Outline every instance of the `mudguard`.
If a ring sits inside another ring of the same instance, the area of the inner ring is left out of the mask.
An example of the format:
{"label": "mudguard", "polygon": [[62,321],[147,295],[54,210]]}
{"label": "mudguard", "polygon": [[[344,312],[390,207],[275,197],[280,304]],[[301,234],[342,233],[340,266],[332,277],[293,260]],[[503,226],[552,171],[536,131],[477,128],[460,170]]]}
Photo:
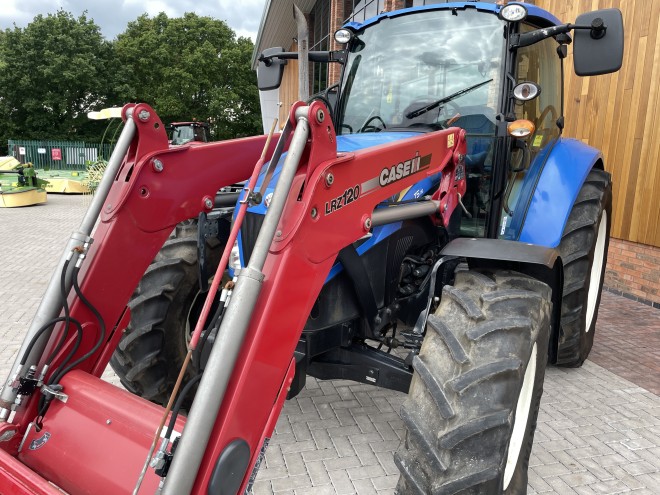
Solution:
{"label": "mudguard", "polygon": [[590,171],[594,166],[601,168],[603,158],[601,152],[575,139],[560,138],[551,151],[543,167],[522,223],[522,227],[517,237],[517,241],[551,247],[556,247],[560,244],[562,234],[570,213],[580,190]]}
{"label": "mudguard", "polygon": [[552,306],[550,340],[548,355],[549,363],[556,363],[561,313],[561,304],[563,288],[563,264],[558,251],[553,248],[501,239],[477,238],[459,238],[451,241],[442,249],[441,256],[453,256],[466,259],[470,268],[490,269],[494,268],[514,270],[530,276],[547,284],[552,292]]}

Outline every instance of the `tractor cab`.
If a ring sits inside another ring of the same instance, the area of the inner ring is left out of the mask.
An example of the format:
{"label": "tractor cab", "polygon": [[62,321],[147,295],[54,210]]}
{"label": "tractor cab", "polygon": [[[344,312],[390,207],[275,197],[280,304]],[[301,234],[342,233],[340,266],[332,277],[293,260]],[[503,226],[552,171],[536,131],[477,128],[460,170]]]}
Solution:
{"label": "tractor cab", "polygon": [[[346,46],[344,50],[327,53],[326,61],[343,65],[332,111],[337,134],[351,139],[352,150],[373,145],[375,132],[383,142],[407,138],[411,132],[425,133],[453,127],[465,129],[467,137],[466,172],[467,191],[462,200],[461,236],[519,240],[538,177],[551,151],[560,138],[563,126],[563,73],[567,47],[574,40],[574,64],[577,75],[594,75],[617,71],[621,64],[623,49],[623,28],[619,10],[609,9],[581,15],[574,24],[563,24],[549,12],[532,5],[456,2],[415,7],[381,14],[362,23],[351,22],[335,33],[336,40]],[[272,48],[262,54],[258,73],[261,90],[278,86],[286,59],[296,55]],[[310,52],[310,61],[322,60],[321,52]]]}
{"label": "tractor cab", "polygon": [[468,193],[463,201],[467,210],[461,223],[463,234],[483,238],[490,204],[490,185],[493,169],[494,152],[504,74],[502,34],[506,23],[495,15],[486,15],[475,8],[433,10],[393,18],[383,17],[380,21],[353,31],[347,49],[347,60],[340,88],[341,99],[336,111],[338,122],[338,134],[399,133],[403,131],[430,132],[454,126],[462,127],[467,133],[467,171]]}
{"label": "tractor cab", "polygon": [[209,123],[194,121],[192,122],[181,122],[173,123],[168,126],[168,130],[170,133],[170,144],[173,146],[177,146],[186,144],[190,142],[209,142]]}

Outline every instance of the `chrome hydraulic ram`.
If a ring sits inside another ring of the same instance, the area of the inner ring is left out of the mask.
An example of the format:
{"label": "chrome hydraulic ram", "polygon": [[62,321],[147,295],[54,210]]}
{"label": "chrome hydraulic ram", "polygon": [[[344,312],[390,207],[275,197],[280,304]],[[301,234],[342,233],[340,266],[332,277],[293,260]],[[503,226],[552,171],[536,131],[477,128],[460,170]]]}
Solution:
{"label": "chrome hydraulic ram", "polygon": [[[14,384],[24,371],[37,364],[50,337],[52,330],[44,332],[33,347],[23,366],[20,363],[29,345],[41,327],[59,316],[62,309],[62,299],[60,291],[60,275],[66,261],[72,254],[72,250],[79,246],[89,247],[93,239],[91,235],[111,187],[118,172],[136,131],[135,123],[132,118],[132,109],[127,110],[125,124],[100,183],[77,231],[73,232],[57,265],[24,341],[9,375],[3,386],[0,396],[0,422],[6,422],[11,414],[11,408],[16,399],[17,395]],[[76,263],[69,263],[69,271],[65,279],[65,291],[68,295],[72,285],[70,273]]]}
{"label": "chrome hydraulic ram", "polygon": [[391,206],[386,208],[378,208],[374,210],[371,219],[372,227],[375,227],[386,224],[433,214],[439,212],[440,201],[428,200],[404,205]]}
{"label": "chrome hydraulic ram", "polygon": [[299,107],[296,112],[297,123],[287,155],[270,204],[250,258],[247,268],[241,269],[232,296],[208,360],[177,449],[163,487],[162,495],[180,495],[191,491],[221,405],[263,283],[263,267],[280,219],[309,134],[309,126],[307,118],[309,107]]}

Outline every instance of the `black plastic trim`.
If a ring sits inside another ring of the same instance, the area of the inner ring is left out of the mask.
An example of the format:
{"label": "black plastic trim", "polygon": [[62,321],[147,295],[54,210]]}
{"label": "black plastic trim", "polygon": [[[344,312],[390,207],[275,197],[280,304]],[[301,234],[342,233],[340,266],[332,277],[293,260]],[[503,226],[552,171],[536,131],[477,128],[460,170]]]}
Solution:
{"label": "black plastic trim", "polygon": [[308,365],[307,374],[320,379],[346,379],[407,393],[412,379],[413,372],[402,359],[364,344],[357,343],[347,348],[338,348],[314,358]]}
{"label": "black plastic trim", "polygon": [[248,443],[242,439],[236,439],[226,446],[218,458],[209,482],[207,489],[207,495],[236,495],[239,489],[247,471],[250,459],[250,449]]}
{"label": "black plastic trim", "polygon": [[376,318],[378,315],[378,306],[370,281],[370,277],[360,256],[352,244],[339,251],[338,260],[342,265],[346,273],[352,282],[357,298],[358,303],[365,318],[373,334],[376,327]]}

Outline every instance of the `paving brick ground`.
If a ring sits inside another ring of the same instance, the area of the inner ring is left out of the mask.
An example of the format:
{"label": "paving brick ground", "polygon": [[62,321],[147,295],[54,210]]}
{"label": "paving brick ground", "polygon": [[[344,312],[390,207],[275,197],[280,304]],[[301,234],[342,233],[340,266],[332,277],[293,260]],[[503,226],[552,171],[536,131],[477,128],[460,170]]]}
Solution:
{"label": "paving brick ground", "polygon": [[[592,358],[580,369],[549,368],[529,472],[529,494],[660,494],[660,359],[660,311],[605,292],[603,299]],[[309,379],[307,387],[297,398],[286,403],[255,486],[255,494],[393,494],[398,476],[392,457],[404,434],[398,412],[405,395],[348,381],[320,381]],[[14,210],[0,209],[0,251],[4,260],[0,272],[0,375],[7,374],[65,242],[83,215],[85,198],[50,195],[48,205]],[[110,371],[105,376],[116,382]]]}
{"label": "paving brick ground", "polygon": [[639,304],[606,291],[603,292],[599,318],[602,323],[590,357],[592,361],[660,396],[660,310],[644,304]]}

